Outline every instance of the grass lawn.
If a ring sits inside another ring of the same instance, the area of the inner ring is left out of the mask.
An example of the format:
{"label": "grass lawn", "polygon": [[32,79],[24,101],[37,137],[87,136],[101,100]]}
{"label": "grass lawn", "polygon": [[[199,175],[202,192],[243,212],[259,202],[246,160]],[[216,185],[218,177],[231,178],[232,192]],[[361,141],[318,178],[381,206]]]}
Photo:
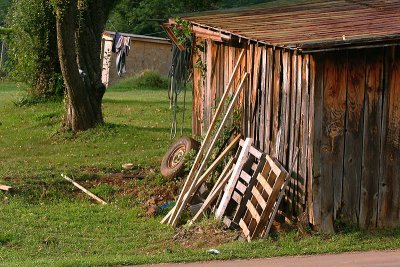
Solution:
{"label": "grass lawn", "polygon": [[[158,224],[163,215],[153,218],[147,217],[143,205],[150,196],[179,189],[179,183],[175,181],[169,182],[164,181],[158,171],[160,160],[170,144],[169,136],[172,113],[170,109],[166,91],[154,88],[138,87],[129,79],[109,89],[104,98],[104,108],[105,124],[87,132],[75,134],[58,132],[64,105],[58,101],[19,107],[14,104],[23,94],[24,85],[0,81],[0,183],[16,187],[12,193],[0,192],[0,266],[98,266],[181,261],[244,258],[321,253],[330,253],[357,250],[400,248],[400,229],[375,231],[368,233],[355,229],[346,229],[333,236],[324,236],[313,233],[301,234],[295,229],[283,233],[275,234],[273,238],[251,242],[235,241],[236,233],[224,233],[214,221],[205,221],[198,226],[204,233],[193,233],[193,229],[185,226],[178,230],[180,238],[176,238],[177,232],[168,226]],[[69,175],[109,202],[106,206],[94,204],[70,184],[61,178],[61,172]],[[121,164],[129,162],[136,164],[132,173],[142,178],[122,179],[119,175],[111,179],[110,173],[121,173]],[[190,134],[190,99],[184,133]],[[217,248],[222,252],[217,256],[206,253],[209,248]]]}

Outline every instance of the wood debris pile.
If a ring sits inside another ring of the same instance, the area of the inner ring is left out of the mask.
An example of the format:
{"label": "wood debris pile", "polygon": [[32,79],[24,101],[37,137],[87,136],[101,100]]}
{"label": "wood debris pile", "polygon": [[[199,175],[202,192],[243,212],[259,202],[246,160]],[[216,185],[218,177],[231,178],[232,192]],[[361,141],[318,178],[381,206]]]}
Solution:
{"label": "wood debris pile", "polygon": [[[176,226],[184,209],[186,209],[201,186],[208,181],[215,171],[223,162],[227,162],[200,208],[191,220],[190,224],[194,223],[208,211],[213,210],[217,219],[222,220],[230,228],[241,228],[248,241],[254,238],[266,236],[270,229],[289,180],[290,175],[277,161],[266,154],[259,151],[252,145],[253,139],[249,138],[241,141],[241,135],[231,138],[231,142],[226,147],[212,162],[210,158],[234,108],[235,103],[241,93],[248,78],[248,73],[244,74],[237,88],[233,93],[231,101],[227,100],[232,85],[244,54],[242,50],[231,76],[202,144],[175,205],[161,222]],[[240,144],[234,156],[230,156],[231,152]],[[223,111],[225,108],[223,118],[219,118]],[[297,155],[293,161],[295,162]]]}

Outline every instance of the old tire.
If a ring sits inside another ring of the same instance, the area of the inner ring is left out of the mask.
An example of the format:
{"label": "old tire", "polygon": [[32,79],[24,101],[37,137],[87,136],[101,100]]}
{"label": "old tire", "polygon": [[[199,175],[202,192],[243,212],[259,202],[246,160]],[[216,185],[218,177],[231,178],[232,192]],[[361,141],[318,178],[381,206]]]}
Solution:
{"label": "old tire", "polygon": [[200,144],[195,140],[189,137],[184,136],[180,138],[170,147],[168,151],[163,158],[161,164],[161,174],[165,179],[170,180],[176,177],[180,177],[184,174],[185,166],[185,156],[190,152],[188,151],[192,150],[198,151]]}

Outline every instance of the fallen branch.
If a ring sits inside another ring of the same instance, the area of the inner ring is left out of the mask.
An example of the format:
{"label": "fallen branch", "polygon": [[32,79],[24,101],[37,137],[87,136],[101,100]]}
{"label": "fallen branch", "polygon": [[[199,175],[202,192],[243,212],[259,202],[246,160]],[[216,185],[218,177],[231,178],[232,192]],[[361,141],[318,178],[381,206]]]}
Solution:
{"label": "fallen branch", "polygon": [[89,191],[76,182],[70,178],[63,174],[60,175],[66,180],[70,182],[75,186],[88,195],[95,200],[103,205],[105,205],[108,203],[106,202]]}
{"label": "fallen branch", "polygon": [[5,191],[10,191],[8,190],[12,188],[12,187],[4,185],[1,185],[0,183],[0,190]]}

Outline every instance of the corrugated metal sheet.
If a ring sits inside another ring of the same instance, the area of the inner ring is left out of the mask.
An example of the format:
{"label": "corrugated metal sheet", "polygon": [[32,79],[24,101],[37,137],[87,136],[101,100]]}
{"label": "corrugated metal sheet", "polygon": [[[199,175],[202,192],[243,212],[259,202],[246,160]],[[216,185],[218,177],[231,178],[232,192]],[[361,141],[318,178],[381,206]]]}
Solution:
{"label": "corrugated metal sheet", "polygon": [[305,48],[328,47],[379,42],[398,42],[400,38],[400,0],[339,0],[335,1],[307,0],[279,0],[244,8],[222,10],[192,14],[184,18],[196,25],[272,45],[297,48]]}

